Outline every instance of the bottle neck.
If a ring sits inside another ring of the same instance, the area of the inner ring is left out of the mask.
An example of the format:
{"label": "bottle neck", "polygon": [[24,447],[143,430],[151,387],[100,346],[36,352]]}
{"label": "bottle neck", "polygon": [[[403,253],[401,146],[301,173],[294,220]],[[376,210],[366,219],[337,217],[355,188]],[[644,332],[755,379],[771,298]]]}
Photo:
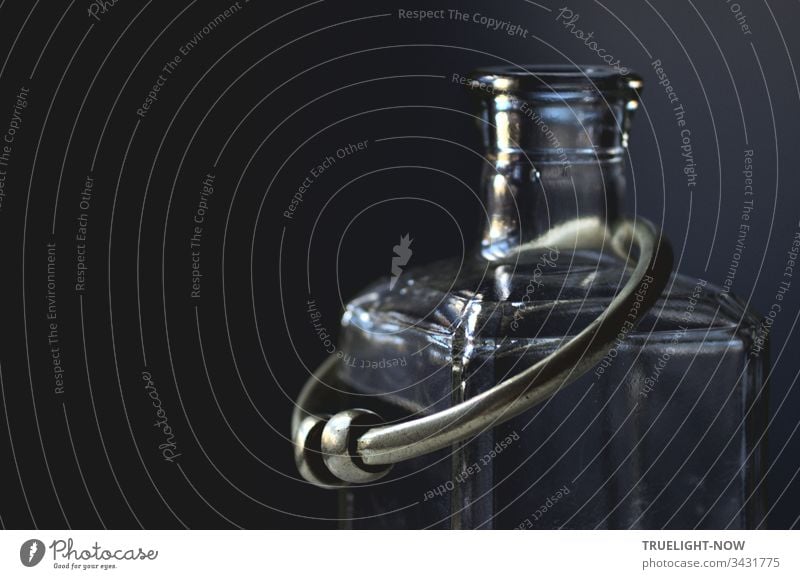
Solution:
{"label": "bottle neck", "polygon": [[585,77],[578,79],[583,85],[567,85],[555,90],[550,86],[532,91],[503,77],[492,76],[492,90],[482,93],[490,95],[483,101],[483,128],[487,157],[482,186],[487,212],[481,251],[486,259],[499,259],[528,243],[578,222],[592,221],[599,225],[610,224],[617,219],[625,188],[625,158],[630,114],[636,107],[635,92],[619,89],[617,85],[604,91],[591,84],[587,89]]}
{"label": "bottle neck", "polygon": [[580,221],[603,227],[609,226],[617,219],[625,188],[624,164],[620,158],[591,162],[543,162],[516,155],[504,155],[491,160],[484,171],[483,186],[487,219],[481,242],[483,255],[488,259],[499,259],[527,244],[542,238],[548,234]]}

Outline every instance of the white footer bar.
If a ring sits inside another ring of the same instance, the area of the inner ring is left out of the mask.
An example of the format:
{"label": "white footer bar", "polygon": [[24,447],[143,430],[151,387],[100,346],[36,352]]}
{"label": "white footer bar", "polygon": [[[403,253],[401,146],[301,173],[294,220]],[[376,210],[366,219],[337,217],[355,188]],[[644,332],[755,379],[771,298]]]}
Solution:
{"label": "white footer bar", "polygon": [[485,531],[471,532],[437,531],[421,532],[399,531],[369,532],[318,531],[5,531],[0,532],[0,577],[147,577],[225,577],[229,579],[255,577],[377,579],[467,578],[530,577],[574,577],[583,572],[594,578],[657,577],[693,576],[702,577],[799,577],[800,533],[789,531]]}

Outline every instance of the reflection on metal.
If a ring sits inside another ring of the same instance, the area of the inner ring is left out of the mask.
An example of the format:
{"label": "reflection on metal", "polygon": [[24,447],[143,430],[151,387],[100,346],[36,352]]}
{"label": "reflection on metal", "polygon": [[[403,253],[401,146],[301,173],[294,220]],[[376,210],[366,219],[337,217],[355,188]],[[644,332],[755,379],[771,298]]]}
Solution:
{"label": "reflection on metal", "polygon": [[[589,370],[604,357],[634,310],[636,320],[657,300],[669,280],[672,264],[672,251],[653,225],[643,220],[625,220],[616,225],[607,241],[613,251],[626,260],[635,246],[638,258],[630,278],[605,311],[583,330],[550,355],[518,374],[498,384],[492,389],[436,414],[393,425],[366,427],[365,416],[377,421],[377,415],[365,410],[345,410],[326,420],[330,408],[325,400],[331,389],[328,384],[334,381],[335,356],[331,357],[306,384],[298,400],[293,419],[293,427],[297,466],[303,477],[316,485],[330,487],[332,479],[342,484],[374,481],[387,473],[389,468],[375,468],[428,454],[473,436],[521,413],[551,396],[562,387]],[[565,226],[535,243],[568,249],[592,239],[606,240],[606,230],[597,222],[576,222],[569,227]],[[319,428],[323,428],[321,436],[312,436]],[[319,472],[321,462],[328,470]]]}

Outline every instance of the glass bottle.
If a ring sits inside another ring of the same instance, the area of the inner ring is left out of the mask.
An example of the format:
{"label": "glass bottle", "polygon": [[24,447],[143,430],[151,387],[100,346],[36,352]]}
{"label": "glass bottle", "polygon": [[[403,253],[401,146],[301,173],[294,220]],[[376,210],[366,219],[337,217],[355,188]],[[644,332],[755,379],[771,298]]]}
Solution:
{"label": "glass bottle", "polygon": [[[620,339],[596,367],[536,407],[457,446],[396,465],[388,477],[368,485],[340,489],[341,517],[353,528],[747,528],[761,523],[765,490],[761,480],[766,404],[766,352],[757,337],[759,320],[732,295],[710,283],[676,274],[635,330]],[[380,404],[383,417],[394,421],[433,414],[491,388],[500,381],[543,358],[602,313],[631,272],[608,248],[526,249],[527,244],[584,221],[610,225],[617,218],[624,189],[628,125],[638,102],[641,79],[606,68],[535,67],[493,67],[473,73],[468,87],[482,98],[482,124],[487,159],[482,186],[487,214],[480,245],[468,261],[441,262],[406,270],[398,280],[379,280],[348,304],[342,320],[338,377],[362,406]],[[363,362],[391,361],[376,371],[365,370]]]}

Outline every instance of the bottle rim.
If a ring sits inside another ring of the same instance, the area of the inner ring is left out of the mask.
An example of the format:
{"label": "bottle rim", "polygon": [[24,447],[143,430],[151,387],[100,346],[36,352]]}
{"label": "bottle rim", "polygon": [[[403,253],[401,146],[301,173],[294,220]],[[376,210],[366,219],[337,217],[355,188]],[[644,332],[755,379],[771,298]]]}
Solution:
{"label": "bottle rim", "polygon": [[642,88],[643,84],[642,78],[633,71],[616,67],[600,65],[530,64],[526,65],[510,65],[481,67],[469,75],[471,85],[475,88],[491,89],[498,93],[537,93],[548,94],[568,92],[582,92],[589,91],[634,93]]}

